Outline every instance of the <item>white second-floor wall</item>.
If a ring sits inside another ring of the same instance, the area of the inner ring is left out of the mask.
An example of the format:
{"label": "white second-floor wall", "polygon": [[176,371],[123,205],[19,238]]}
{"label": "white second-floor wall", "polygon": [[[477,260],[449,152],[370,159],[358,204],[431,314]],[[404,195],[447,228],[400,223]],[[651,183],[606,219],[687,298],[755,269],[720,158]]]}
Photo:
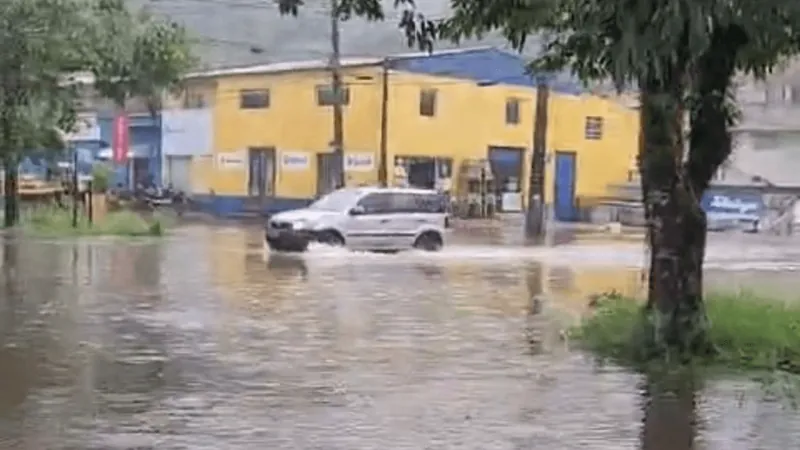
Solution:
{"label": "white second-floor wall", "polygon": [[161,123],[162,127],[162,149],[164,156],[193,156],[208,155],[212,153],[213,139],[212,111],[205,107],[204,109],[170,109],[162,111]]}

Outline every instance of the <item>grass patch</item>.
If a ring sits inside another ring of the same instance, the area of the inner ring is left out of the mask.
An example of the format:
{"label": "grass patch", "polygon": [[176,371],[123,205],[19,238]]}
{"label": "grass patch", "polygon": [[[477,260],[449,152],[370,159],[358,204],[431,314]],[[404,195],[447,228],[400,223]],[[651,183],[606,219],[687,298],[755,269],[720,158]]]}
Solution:
{"label": "grass patch", "polygon": [[71,210],[56,208],[39,208],[23,214],[19,226],[23,233],[44,237],[110,236],[138,237],[153,236],[162,236],[170,224],[166,217],[159,215],[155,215],[146,218],[142,215],[131,211],[116,211],[107,213],[101,218],[91,223],[84,214],[79,213],[77,227],[73,227]]}
{"label": "grass patch", "polygon": [[[800,303],[767,298],[748,292],[734,293],[712,293],[705,296],[708,317],[710,322],[709,336],[718,351],[703,362],[704,365],[737,371],[776,372],[800,374]],[[641,302],[616,295],[607,295],[597,302],[596,310],[579,325],[570,331],[570,337],[578,342],[581,347],[602,358],[630,365],[636,363],[634,355],[639,354],[637,345],[641,345],[644,316]]]}

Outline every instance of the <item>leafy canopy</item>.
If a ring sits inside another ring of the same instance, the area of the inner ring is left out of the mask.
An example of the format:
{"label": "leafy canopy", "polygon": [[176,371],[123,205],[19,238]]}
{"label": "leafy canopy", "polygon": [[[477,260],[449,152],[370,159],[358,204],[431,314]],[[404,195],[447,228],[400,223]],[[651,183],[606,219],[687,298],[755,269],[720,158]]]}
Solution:
{"label": "leafy canopy", "polygon": [[[437,40],[459,41],[468,37],[482,37],[489,33],[499,32],[515,50],[522,50],[534,34],[543,38],[542,55],[531,68],[550,70],[568,69],[585,81],[612,79],[619,88],[637,82],[642,78],[662,78],[666,69],[677,64],[692,65],[710,46],[715,32],[737,28],[746,38],[746,45],[737,49],[739,70],[763,77],[784,59],[800,51],[800,3],[792,0],[450,0],[451,14],[449,18],[432,20],[416,12],[414,0],[394,0],[394,7],[403,9],[399,26],[404,31],[410,46],[431,50]],[[371,20],[383,20],[385,16],[381,0],[340,0],[337,4],[341,20],[359,16]],[[302,0],[274,0],[283,14],[297,15],[306,2]]]}
{"label": "leafy canopy", "polygon": [[182,76],[195,65],[195,60],[190,51],[190,38],[184,28],[165,18],[155,17],[145,12],[133,13],[125,5],[125,0],[93,0],[92,26],[94,45],[88,46],[88,68],[94,75],[96,89],[121,107],[125,105],[126,100],[132,97],[141,97],[148,101],[153,112],[158,108],[164,90],[174,90],[180,86]]}
{"label": "leafy canopy", "polygon": [[0,157],[17,159],[24,150],[57,143],[59,131],[71,131],[75,125],[82,87],[73,75],[78,72],[94,74],[96,81],[95,88],[103,95],[118,101],[133,96],[143,96],[156,102],[163,90],[176,86],[182,75],[193,63],[185,30],[169,21],[130,13],[121,0],[3,0],[0,4],[0,85]]}
{"label": "leafy canopy", "polygon": [[659,80],[674,66],[690,68],[710,49],[715,34],[735,30],[745,36],[744,46],[735,50],[739,58],[738,68],[762,77],[785,57],[796,53],[800,48],[800,3],[789,0],[665,0],[654,1],[634,0],[451,0],[452,17],[437,23],[435,38],[460,39],[466,36],[481,36],[488,32],[499,31],[515,49],[521,50],[532,33],[543,36],[543,53],[533,67],[552,70],[566,68],[584,80],[612,79],[619,88],[643,79]]}

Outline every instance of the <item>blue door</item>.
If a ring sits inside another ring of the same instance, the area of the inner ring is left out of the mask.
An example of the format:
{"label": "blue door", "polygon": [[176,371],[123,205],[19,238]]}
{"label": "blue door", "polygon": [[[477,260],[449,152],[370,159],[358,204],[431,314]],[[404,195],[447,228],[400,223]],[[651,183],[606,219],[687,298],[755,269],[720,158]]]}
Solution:
{"label": "blue door", "polygon": [[554,205],[555,218],[560,221],[573,221],[577,219],[577,214],[575,206],[576,163],[576,152],[556,152],[555,166]]}

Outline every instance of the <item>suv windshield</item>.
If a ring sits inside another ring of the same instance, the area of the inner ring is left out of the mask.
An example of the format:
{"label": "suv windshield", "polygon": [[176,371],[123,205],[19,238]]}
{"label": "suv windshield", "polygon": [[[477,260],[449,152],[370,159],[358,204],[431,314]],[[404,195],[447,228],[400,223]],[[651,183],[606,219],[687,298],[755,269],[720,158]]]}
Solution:
{"label": "suv windshield", "polygon": [[338,190],[322,197],[310,205],[308,209],[340,212],[348,209],[355,205],[360,195],[358,191],[352,190]]}

